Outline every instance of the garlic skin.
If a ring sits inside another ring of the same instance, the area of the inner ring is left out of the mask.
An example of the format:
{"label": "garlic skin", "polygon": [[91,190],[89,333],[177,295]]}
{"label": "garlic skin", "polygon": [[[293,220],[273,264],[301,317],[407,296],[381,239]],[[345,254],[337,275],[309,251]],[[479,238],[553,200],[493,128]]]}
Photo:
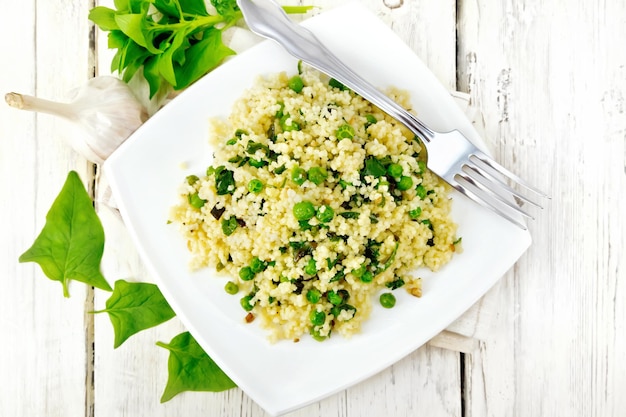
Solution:
{"label": "garlic skin", "polygon": [[145,107],[139,102],[130,89],[122,80],[112,76],[100,76],[91,79],[84,85],[76,90],[71,103],[59,103],[31,96],[14,93],[5,94],[5,100],[10,106],[21,109],[51,114],[72,121],[82,128],[89,136],[79,138],[78,135],[69,135],[70,145],[85,158],[100,165],[140,126],[150,117]]}

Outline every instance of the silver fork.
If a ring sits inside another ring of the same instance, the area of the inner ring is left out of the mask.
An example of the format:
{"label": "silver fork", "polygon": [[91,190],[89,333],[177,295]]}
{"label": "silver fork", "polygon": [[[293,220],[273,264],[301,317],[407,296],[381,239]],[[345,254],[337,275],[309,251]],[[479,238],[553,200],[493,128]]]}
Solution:
{"label": "silver fork", "polygon": [[[523,207],[525,203],[538,208],[542,208],[536,200],[538,196],[548,198],[545,194],[499,164],[475,146],[458,130],[443,133],[434,131],[353,71],[328,49],[321,42],[311,31],[293,22],[278,4],[272,0],[236,0],[249,28],[258,35],[274,40],[287,50],[290,54],[342,83],[403,124],[419,137],[427,150],[427,167],[465,196],[505,218],[521,228],[527,229],[522,217],[535,218]],[[510,181],[534,193],[535,199],[524,196],[506,182]]]}

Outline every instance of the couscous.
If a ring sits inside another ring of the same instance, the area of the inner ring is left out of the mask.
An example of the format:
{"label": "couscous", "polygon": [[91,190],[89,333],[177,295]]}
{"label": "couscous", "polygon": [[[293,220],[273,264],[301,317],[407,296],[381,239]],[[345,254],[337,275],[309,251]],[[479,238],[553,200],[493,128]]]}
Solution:
{"label": "couscous", "polygon": [[[336,333],[348,337],[358,332],[377,298],[386,309],[397,304],[392,291],[402,287],[415,296],[421,296],[421,281],[414,271],[422,266],[436,271],[450,260],[455,250],[456,226],[450,218],[451,202],[446,184],[427,169],[419,140],[407,129],[349,89],[309,68],[300,69],[299,74],[290,77],[285,73],[261,79],[237,101],[228,120],[212,120],[209,137],[215,156],[206,173],[188,176],[180,187],[180,202],[172,209],[171,220],[179,225],[191,251],[191,268],[213,267],[230,277],[225,290],[240,302],[247,322],[258,318],[272,341],[284,339],[298,340],[306,333],[321,341]],[[395,90],[388,93],[405,107],[409,102],[407,94]]]}

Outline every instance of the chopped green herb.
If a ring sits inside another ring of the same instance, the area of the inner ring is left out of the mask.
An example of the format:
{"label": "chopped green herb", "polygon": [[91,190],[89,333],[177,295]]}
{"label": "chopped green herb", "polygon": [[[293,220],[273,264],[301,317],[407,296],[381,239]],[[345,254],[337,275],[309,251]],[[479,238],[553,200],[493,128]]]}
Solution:
{"label": "chopped green herb", "polygon": [[398,277],[392,281],[386,283],[385,286],[391,290],[394,290],[401,287],[405,285],[405,281],[402,278]]}
{"label": "chopped green herb", "polygon": [[379,160],[372,156],[368,156],[365,160],[365,166],[361,173],[365,176],[372,176],[378,178],[384,176],[387,172],[383,164]]}
{"label": "chopped green herb", "polygon": [[344,91],[349,89],[342,83],[334,78],[331,78],[329,81],[329,86]]}
{"label": "chopped green herb", "polygon": [[238,223],[236,218],[234,217],[228,217],[230,218],[221,220],[221,226],[223,233],[227,236],[228,236],[232,235],[237,228],[238,227]]}
{"label": "chopped green herb", "polygon": [[220,195],[233,194],[235,190],[235,186],[234,173],[227,169],[222,169],[216,172],[216,184],[217,194]]}

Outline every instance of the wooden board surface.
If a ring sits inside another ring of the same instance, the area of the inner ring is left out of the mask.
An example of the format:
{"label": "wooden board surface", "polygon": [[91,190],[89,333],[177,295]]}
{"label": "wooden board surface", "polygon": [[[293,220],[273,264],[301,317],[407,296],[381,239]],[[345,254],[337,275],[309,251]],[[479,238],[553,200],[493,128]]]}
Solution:
{"label": "wooden board surface", "polygon": [[[620,1],[514,1],[361,0],[413,48],[447,87],[467,92],[484,125],[488,144],[500,161],[551,194],[553,200],[530,226],[534,245],[492,291],[497,307],[490,316],[487,336],[468,345],[466,354],[427,345],[383,372],[334,396],[290,414],[294,416],[428,415],[433,416],[534,416],[538,415],[621,416],[626,405],[622,391],[626,383],[626,318],[624,278],[626,163],[626,5]],[[69,123],[49,116],[16,111],[0,104],[0,190],[5,198],[0,210],[4,224],[0,245],[2,290],[0,294],[0,333],[3,341],[0,358],[0,416],[109,416],[113,415],[262,416],[266,414],[238,388],[221,394],[185,393],[164,404],[158,403],[166,380],[167,353],[153,343],[168,340],[184,329],[176,320],[137,335],[114,351],[111,325],[106,316],[88,314],[103,305],[107,295],[74,283],[69,300],[63,298],[60,284],[48,280],[34,264],[18,264],[17,257],[28,248],[44,224],[45,215],[70,170],[76,170],[93,194],[96,170],[63,142],[70,135],[78,135]],[[18,2],[1,1],[8,18],[2,28],[0,92],[17,91],[60,100],[96,72],[106,74],[111,53],[86,20],[93,3],[74,0]],[[102,273],[112,282],[119,278],[150,281],[119,220],[103,206],[99,209],[108,236]],[[306,4],[331,5],[332,0],[315,0]]]}

